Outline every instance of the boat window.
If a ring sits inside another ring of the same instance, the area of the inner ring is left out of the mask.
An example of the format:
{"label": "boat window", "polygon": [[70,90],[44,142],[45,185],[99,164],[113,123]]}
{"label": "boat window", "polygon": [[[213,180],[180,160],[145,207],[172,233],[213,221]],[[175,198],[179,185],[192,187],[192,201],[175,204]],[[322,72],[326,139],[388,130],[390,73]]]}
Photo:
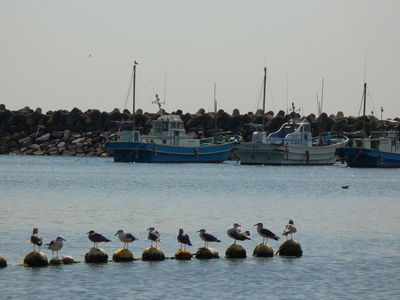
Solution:
{"label": "boat window", "polygon": [[181,129],[183,128],[183,123],[178,123],[178,128]]}
{"label": "boat window", "polygon": [[163,131],[167,131],[168,129],[168,122],[162,122],[162,129]]}
{"label": "boat window", "polygon": [[171,129],[175,129],[176,127],[176,123],[174,122],[169,123],[171,124],[170,127]]}

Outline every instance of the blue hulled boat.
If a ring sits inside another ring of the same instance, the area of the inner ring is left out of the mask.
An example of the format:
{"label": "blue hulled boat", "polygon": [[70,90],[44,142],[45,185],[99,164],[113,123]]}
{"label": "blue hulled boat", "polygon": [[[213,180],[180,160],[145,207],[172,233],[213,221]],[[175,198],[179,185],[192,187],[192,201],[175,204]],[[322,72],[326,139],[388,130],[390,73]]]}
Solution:
{"label": "blue hulled boat", "polygon": [[106,142],[106,150],[113,151],[114,162],[168,163],[220,163],[226,160],[232,148],[232,143],[236,140],[228,141],[216,141],[208,139],[199,139],[188,136],[185,132],[183,122],[178,115],[164,115],[152,122],[152,128],[149,135],[142,137],[138,131],[123,131],[117,136],[115,141]]}
{"label": "blue hulled boat", "polygon": [[[337,149],[337,155],[344,161],[345,161],[348,167],[371,168],[396,168],[400,167],[400,148],[399,131],[373,131],[369,137],[357,138],[350,140],[346,147]],[[363,105],[364,129],[362,132],[365,137],[365,119],[366,99],[367,83],[364,83],[363,98]]]}

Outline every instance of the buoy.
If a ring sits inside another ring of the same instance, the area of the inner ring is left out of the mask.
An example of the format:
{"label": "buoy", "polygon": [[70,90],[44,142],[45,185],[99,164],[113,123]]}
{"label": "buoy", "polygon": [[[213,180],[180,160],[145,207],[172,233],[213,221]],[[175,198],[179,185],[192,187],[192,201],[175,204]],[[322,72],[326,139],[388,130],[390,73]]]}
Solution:
{"label": "buoy", "polygon": [[160,261],[165,259],[165,256],[161,248],[153,246],[150,246],[145,249],[142,254],[142,260],[145,261]]}
{"label": "buoy", "polygon": [[177,251],[176,251],[175,255],[175,259],[180,260],[191,260],[192,258],[192,254],[189,250],[185,249],[181,249]]}
{"label": "buoy", "polygon": [[280,245],[279,249],[276,254],[282,256],[289,256],[298,257],[302,256],[303,252],[300,244],[298,241],[290,239],[289,239],[285,241]]}
{"label": "buoy", "polygon": [[253,252],[253,256],[256,257],[273,257],[274,255],[274,253],[271,245],[264,243],[260,243],[262,244],[257,245],[254,250]]}
{"label": "buoy", "polygon": [[87,254],[86,252],[85,258],[85,262],[88,263],[107,263],[108,261],[108,254],[103,249],[99,248],[91,248]]}
{"label": "buoy", "polygon": [[127,249],[123,248],[121,248],[114,252],[112,260],[115,262],[129,262],[134,260],[133,253]]}
{"label": "buoy", "polygon": [[241,245],[237,244],[231,244],[227,249],[225,253],[225,257],[228,258],[246,258],[246,251]]}
{"label": "buoy", "polygon": [[61,258],[55,257],[54,259],[54,257],[50,260],[49,264],[52,265],[61,265],[63,262]]}
{"label": "buoy", "polygon": [[63,256],[62,259],[63,264],[71,264],[75,263],[75,260],[70,256]]}
{"label": "buoy", "polygon": [[203,248],[199,248],[196,253],[196,258],[199,259],[208,259],[219,258],[219,255],[216,249],[208,247],[201,247]]}
{"label": "buoy", "polygon": [[39,267],[48,266],[48,260],[46,254],[40,251],[34,251],[27,254],[24,259],[24,264],[28,265],[30,267]]}
{"label": "buoy", "polygon": [[5,259],[1,254],[0,257],[0,268],[3,268],[7,266],[7,263]]}

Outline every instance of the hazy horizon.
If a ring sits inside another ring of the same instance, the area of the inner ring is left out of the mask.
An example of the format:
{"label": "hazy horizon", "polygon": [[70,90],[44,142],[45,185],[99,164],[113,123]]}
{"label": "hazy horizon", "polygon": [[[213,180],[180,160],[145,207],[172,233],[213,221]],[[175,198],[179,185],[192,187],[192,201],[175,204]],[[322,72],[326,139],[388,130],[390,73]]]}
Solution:
{"label": "hazy horizon", "polygon": [[[261,89],[264,65],[268,68],[266,110],[286,110],[287,103],[294,102],[296,107],[303,108],[303,114],[317,113],[317,94],[321,98],[321,79],[325,81],[323,111],[331,115],[341,111],[346,115],[358,115],[361,100],[364,77],[369,87],[367,112],[380,117],[380,106],[384,107],[384,118],[400,117],[400,104],[396,91],[396,79],[400,77],[400,40],[398,36],[400,2],[392,0],[388,1],[358,0],[319,1],[313,0],[285,1],[260,0],[250,1],[226,0],[183,1],[179,0],[151,1],[40,1],[0,0],[0,31],[2,38],[0,61],[0,102],[13,111],[28,106],[34,109],[39,106],[43,111],[78,108],[84,111],[91,108],[107,111],[124,107],[134,60],[138,60],[136,107],[153,113],[158,109],[152,102],[156,92],[164,99],[165,72],[167,85],[165,110],[172,111],[179,109],[193,114],[200,108],[213,111],[213,87],[217,84],[218,107],[231,114],[236,107],[243,114],[261,107]],[[126,108],[132,111],[131,94]]]}

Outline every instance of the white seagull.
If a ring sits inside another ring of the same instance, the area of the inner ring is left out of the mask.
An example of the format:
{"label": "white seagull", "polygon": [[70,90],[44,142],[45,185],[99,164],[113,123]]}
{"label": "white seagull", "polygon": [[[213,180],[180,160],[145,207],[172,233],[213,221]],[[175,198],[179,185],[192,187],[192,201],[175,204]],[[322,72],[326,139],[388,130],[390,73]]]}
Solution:
{"label": "white seagull", "polygon": [[208,243],[211,242],[221,242],[221,241],[211,234],[206,232],[206,230],[205,229],[201,229],[198,231],[201,239],[205,242],[204,245],[205,248],[208,247]]}
{"label": "white seagull", "polygon": [[35,248],[35,246],[38,246],[40,252],[40,247],[42,246],[43,242],[43,237],[39,234],[38,229],[39,228],[33,228],[33,230],[30,241],[33,243],[34,248],[34,252],[36,251]]}
{"label": "white seagull", "polygon": [[268,243],[268,239],[273,239],[277,241],[278,239],[279,241],[279,237],[269,230],[265,228],[263,228],[263,224],[262,223],[258,223],[253,226],[257,226],[257,231],[262,238],[263,236],[263,243],[265,242],[265,238],[266,239]]}
{"label": "white seagull", "polygon": [[241,225],[237,223],[234,223],[232,228],[231,226],[231,228],[227,230],[227,234],[230,238],[234,239],[234,243],[235,245],[237,240],[242,241],[246,240],[250,240],[252,239],[247,236],[251,234],[250,233],[249,231],[242,232],[239,228]]}
{"label": "white seagull", "polygon": [[115,235],[116,237],[118,234],[118,239],[119,237],[120,241],[124,243],[124,248],[128,249],[128,243],[130,243],[138,239],[130,233],[126,233],[122,230],[121,229],[117,231]]}
{"label": "white seagull", "polygon": [[48,245],[48,249],[52,250],[52,257],[54,257],[54,251],[56,251],[57,259],[58,257],[58,252],[63,246],[63,241],[67,241],[61,236],[59,236],[54,240],[52,240],[49,244],[45,244]]}
{"label": "white seagull", "polygon": [[288,224],[285,227],[283,231],[282,235],[285,235],[287,240],[288,233],[289,234],[291,235],[291,240],[292,238],[292,234],[297,232],[297,230],[295,226],[294,227],[294,223],[293,220],[289,220]]}
{"label": "white seagull", "polygon": [[157,243],[160,242],[160,235],[158,231],[156,231],[154,227],[151,227],[146,230],[150,232],[149,233],[147,239],[151,241],[151,246],[153,246],[153,242],[155,242],[157,248]]}

